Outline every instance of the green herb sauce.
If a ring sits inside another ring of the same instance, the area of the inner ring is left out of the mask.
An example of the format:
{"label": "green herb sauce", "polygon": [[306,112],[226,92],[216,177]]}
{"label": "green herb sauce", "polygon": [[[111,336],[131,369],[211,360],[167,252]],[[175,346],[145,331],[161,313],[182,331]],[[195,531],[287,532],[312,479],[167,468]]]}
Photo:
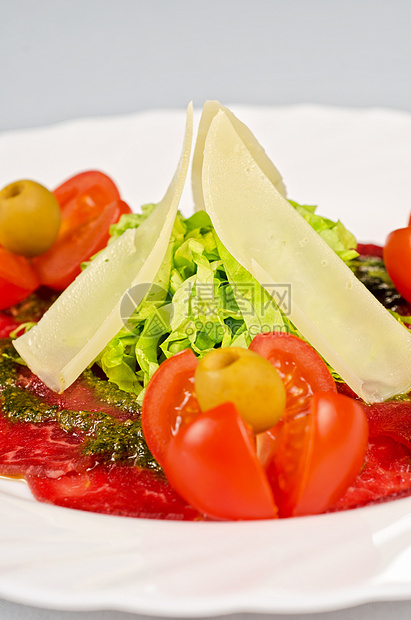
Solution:
{"label": "green herb sauce", "polygon": [[16,352],[9,339],[0,339],[0,393],[2,414],[13,422],[37,423],[55,421],[67,432],[80,432],[85,438],[82,447],[85,454],[97,455],[100,461],[124,461],[147,468],[162,471],[149,451],[143,435],[140,416],[141,411],[134,395],[122,392],[117,386],[94,375],[91,370],[86,371],[85,378],[90,388],[99,399],[130,414],[132,419],[121,422],[109,414],[98,412],[63,410],[54,405],[49,405],[36,395],[18,386],[17,381],[19,372]]}

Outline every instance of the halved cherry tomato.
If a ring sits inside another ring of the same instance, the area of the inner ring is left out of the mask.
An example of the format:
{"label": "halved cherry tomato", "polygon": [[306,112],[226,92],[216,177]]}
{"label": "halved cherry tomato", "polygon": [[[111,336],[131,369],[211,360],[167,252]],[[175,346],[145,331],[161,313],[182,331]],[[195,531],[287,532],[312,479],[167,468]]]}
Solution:
{"label": "halved cherry tomato", "polygon": [[282,517],[299,516],[324,512],[334,504],[354,481],[363,464],[368,444],[368,425],[365,413],[361,405],[351,398],[331,392],[317,392],[310,399],[306,410],[285,419],[281,427],[276,451],[266,470]]}
{"label": "halved cherry tomato", "polygon": [[87,261],[95,254],[106,246],[110,236],[109,231],[111,224],[117,222],[124,210],[124,203],[120,201],[115,201],[105,207],[98,216],[81,224],[75,228],[68,231],[56,241],[48,251],[40,256],[35,258],[32,262],[42,284],[59,291],[64,290],[81,273],[81,263]]}
{"label": "halved cherry tomato", "polygon": [[[287,397],[286,402],[286,407],[283,418],[294,415],[305,408],[312,394],[319,391],[336,392],[336,386],[331,374],[323,360],[313,348],[303,340],[292,334],[280,332],[268,332],[256,336],[251,343],[249,348],[258,353],[270,361],[278,371],[285,385]],[[277,450],[282,422],[281,420],[276,426],[257,436],[257,451],[260,462],[266,466]]]}
{"label": "halved cherry tomato", "polygon": [[411,302],[411,227],[394,230],[388,236],[383,251],[383,258],[388,273],[398,291],[407,301]]}
{"label": "halved cherry tomato", "polygon": [[58,238],[50,250],[33,260],[33,264],[39,276],[41,283],[56,290],[62,290],[68,286],[81,271],[81,263],[88,260],[96,253],[105,247],[109,238],[109,227],[118,221],[122,214],[131,212],[129,206],[122,200],[114,183],[107,175],[97,171],[87,171],[79,174],[66,181],[53,192],[60,205],[62,213],[62,222]]}
{"label": "halved cherry tomato", "polygon": [[258,519],[269,519],[277,517],[277,511],[266,475],[256,456],[255,450],[244,421],[231,403],[226,403],[215,408],[199,414],[189,423],[183,425],[171,439],[168,445],[165,462],[165,473],[172,486],[185,500],[202,513],[214,518],[235,520]]}
{"label": "halved cherry tomato", "polygon": [[323,360],[311,346],[297,336],[284,332],[269,332],[256,335],[249,348],[258,353],[270,361],[278,371],[284,383],[287,395],[285,416],[291,415],[294,410],[299,410],[305,406],[307,401],[312,394],[318,391],[327,391],[336,392],[336,386],[331,374]]}
{"label": "halved cherry tomato", "polygon": [[40,282],[29,262],[25,257],[14,254],[0,247],[0,309],[5,309],[21,301],[38,288]]}
{"label": "halved cherry tomato", "polygon": [[162,467],[172,486],[193,506],[204,513],[216,518],[225,519],[273,518],[277,515],[272,493],[263,469],[256,456],[253,432],[243,421],[232,404],[224,404],[212,411],[201,412],[194,391],[194,377],[198,362],[192,350],[185,350],[164,361],[147,386],[142,409],[142,423],[144,435],[151,451]]}
{"label": "halved cherry tomato", "polygon": [[192,350],[188,349],[174,355],[167,360],[163,362],[151,379],[146,389],[142,409],[142,427],[148,445],[154,457],[163,466],[167,448],[173,434],[177,433],[181,425],[188,422],[199,414],[201,410],[194,393],[194,377],[198,362]]}

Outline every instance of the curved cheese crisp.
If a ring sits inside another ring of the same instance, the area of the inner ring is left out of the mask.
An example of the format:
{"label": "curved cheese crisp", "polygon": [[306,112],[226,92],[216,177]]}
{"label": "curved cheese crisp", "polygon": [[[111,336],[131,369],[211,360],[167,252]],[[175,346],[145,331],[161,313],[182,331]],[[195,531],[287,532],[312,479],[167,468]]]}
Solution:
{"label": "curved cheese crisp", "polygon": [[136,229],[127,230],[122,236],[106,247],[61,295],[45,314],[38,324],[14,342],[14,346],[33,372],[50,388],[58,393],[64,391],[98,355],[109,341],[123,326],[125,321],[123,300],[128,291],[133,287],[133,303],[138,305],[147,290],[146,284],[152,282],[165,256],[187,174],[191,152],[193,125],[192,104],[188,107],[183,149],[176,173],[163,199],[149,217]]}
{"label": "curved cheese crisp", "polygon": [[203,156],[204,148],[207,135],[210,126],[214,118],[219,111],[224,111],[230,120],[238,134],[254,158],[256,162],[282,195],[286,197],[286,190],[280,173],[275,166],[267,156],[263,148],[259,143],[248,127],[243,123],[227,108],[223,106],[217,101],[209,100],[204,104],[201,117],[193,156],[192,171],[192,190],[196,211],[205,209],[203,193],[202,178]]}
{"label": "curved cheese crisp", "polygon": [[358,280],[343,262],[283,197],[264,173],[237,132],[226,113],[220,110],[212,121],[205,143],[203,171],[202,178],[205,204],[220,239],[233,256],[278,300],[290,285],[291,298],[280,305],[303,335],[340,375],[355,392],[367,402],[382,401],[411,389],[411,334],[400,324],[390,314]]}

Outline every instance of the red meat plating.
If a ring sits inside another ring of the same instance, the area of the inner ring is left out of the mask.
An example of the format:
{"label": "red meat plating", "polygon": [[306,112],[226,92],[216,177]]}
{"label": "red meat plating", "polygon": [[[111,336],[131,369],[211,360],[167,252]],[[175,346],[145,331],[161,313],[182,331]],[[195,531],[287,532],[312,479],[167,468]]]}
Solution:
{"label": "red meat plating", "polygon": [[183,501],[173,490],[163,476],[152,471],[126,465],[117,464],[108,466],[100,466],[80,474],[68,474],[57,479],[43,478],[28,476],[28,482],[33,494],[37,500],[65,507],[113,515],[144,518],[152,518],[174,520],[195,520],[200,518],[199,513]]}

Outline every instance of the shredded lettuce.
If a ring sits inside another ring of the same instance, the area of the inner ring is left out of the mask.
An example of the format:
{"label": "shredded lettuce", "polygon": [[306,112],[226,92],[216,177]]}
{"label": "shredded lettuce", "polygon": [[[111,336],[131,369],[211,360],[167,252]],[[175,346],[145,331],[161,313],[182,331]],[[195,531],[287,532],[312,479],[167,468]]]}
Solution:
{"label": "shredded lettuce", "polygon": [[[153,284],[147,285],[148,290],[143,300],[125,323],[124,327],[108,344],[96,360],[109,379],[125,391],[135,393],[142,399],[145,387],[161,362],[177,352],[190,347],[199,358],[214,348],[233,346],[247,347],[256,334],[267,331],[288,331],[300,335],[288,318],[286,311],[281,311],[275,300],[281,297],[286,301],[290,291],[285,287],[268,292],[240,265],[221,243],[206,212],[200,211],[186,219],[178,212],[165,258]],[[292,204],[345,262],[357,257],[355,238],[342,225],[315,214],[315,207]],[[129,228],[137,228],[156,206],[151,204],[142,207],[142,213],[123,215],[118,223],[110,227],[111,239],[116,238]],[[129,291],[129,299],[124,300],[125,315],[129,316],[127,303],[132,303],[133,291]]]}
{"label": "shredded lettuce", "polygon": [[292,205],[304,218],[312,227],[336,253],[345,263],[357,257],[358,253],[355,249],[357,245],[354,235],[346,229],[339,219],[337,222],[321,216],[315,213],[317,207],[310,205],[300,205],[293,201],[289,201]]}

